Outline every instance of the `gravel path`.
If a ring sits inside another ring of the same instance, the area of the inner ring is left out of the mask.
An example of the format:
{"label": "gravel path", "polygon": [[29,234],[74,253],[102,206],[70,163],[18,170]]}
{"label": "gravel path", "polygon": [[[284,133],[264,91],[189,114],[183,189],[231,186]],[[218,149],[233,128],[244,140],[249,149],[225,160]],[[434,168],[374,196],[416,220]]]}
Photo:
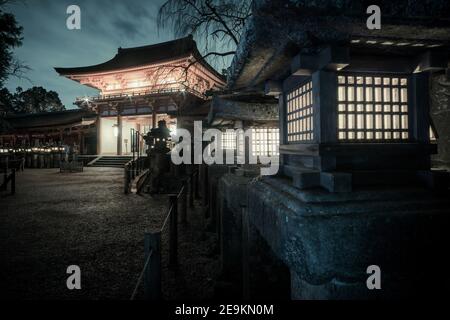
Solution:
{"label": "gravel path", "polygon": [[[122,191],[123,173],[122,169],[104,168],[86,168],[83,173],[62,174],[54,169],[30,169],[18,174],[16,195],[0,197],[0,290],[2,298],[17,299],[129,299],[143,264],[143,234],[161,226],[167,209],[167,196],[152,198],[147,195],[124,195]],[[211,238],[198,232],[199,221],[191,218],[191,224],[180,229],[180,270],[175,275],[164,267],[167,236],[163,236],[163,282],[164,294],[167,299],[181,299],[185,294],[192,298],[204,299],[212,296],[212,278],[216,275],[217,257],[210,257]],[[66,287],[66,268],[70,265],[80,265],[82,276],[82,289],[69,291]],[[193,210],[190,217],[197,216]]]}

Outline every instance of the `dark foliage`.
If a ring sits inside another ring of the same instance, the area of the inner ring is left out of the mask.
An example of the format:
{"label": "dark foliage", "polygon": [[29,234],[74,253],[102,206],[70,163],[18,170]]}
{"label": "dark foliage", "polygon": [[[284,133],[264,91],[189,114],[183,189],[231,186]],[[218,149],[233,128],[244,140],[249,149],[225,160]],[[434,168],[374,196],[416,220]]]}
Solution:
{"label": "dark foliage", "polygon": [[6,88],[0,89],[0,105],[6,114],[36,113],[45,112],[61,111],[66,109],[65,108],[55,91],[48,91],[41,87],[33,87],[24,91],[19,86],[14,94],[10,93]]}
{"label": "dark foliage", "polygon": [[8,77],[12,75],[22,77],[24,72],[27,70],[27,67],[13,57],[12,50],[22,44],[22,37],[21,37],[23,29],[18,24],[14,16],[10,13],[4,12],[4,6],[8,1],[4,0],[0,0],[0,88],[2,86]]}

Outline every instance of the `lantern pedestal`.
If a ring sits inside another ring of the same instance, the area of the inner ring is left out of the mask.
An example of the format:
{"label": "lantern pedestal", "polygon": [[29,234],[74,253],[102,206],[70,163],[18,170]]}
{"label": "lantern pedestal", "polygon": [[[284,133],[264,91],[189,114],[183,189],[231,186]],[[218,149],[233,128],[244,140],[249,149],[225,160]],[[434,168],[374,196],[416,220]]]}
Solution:
{"label": "lantern pedestal", "polygon": [[[403,297],[410,297],[419,292],[427,292],[438,297],[445,289],[440,280],[446,269],[442,264],[440,268],[428,262],[439,260],[448,239],[446,232],[449,225],[448,208],[450,201],[447,197],[434,194],[423,188],[407,187],[375,187],[354,189],[351,193],[337,194],[318,189],[300,191],[285,179],[277,178],[263,178],[248,185],[247,209],[249,224],[253,226],[276,258],[275,265],[281,261],[289,268],[291,277],[291,299],[351,299]],[[369,290],[365,284],[369,276],[366,271],[370,265],[377,265],[381,268],[382,290]],[[243,246],[252,246],[250,242]]]}

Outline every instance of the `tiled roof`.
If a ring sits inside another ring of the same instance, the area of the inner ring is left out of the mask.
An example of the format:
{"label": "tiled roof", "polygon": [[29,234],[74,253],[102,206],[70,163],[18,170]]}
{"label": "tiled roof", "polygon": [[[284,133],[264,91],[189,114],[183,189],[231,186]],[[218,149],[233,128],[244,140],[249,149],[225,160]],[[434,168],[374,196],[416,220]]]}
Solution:
{"label": "tiled roof", "polygon": [[171,41],[150,45],[140,47],[128,48],[119,48],[117,54],[110,60],[100,64],[85,67],[63,68],[55,68],[56,72],[62,75],[78,75],[94,73],[98,73],[124,69],[148,65],[155,63],[173,60],[176,59],[186,57],[192,54],[207,68],[212,72],[221,78],[223,77],[204,60],[198,51],[196,43],[190,35],[189,36]]}
{"label": "tiled roof", "polygon": [[4,118],[5,121],[14,129],[23,129],[44,127],[63,126],[67,125],[80,123],[84,119],[91,118],[95,118],[96,114],[89,111],[84,110],[80,109],[70,110],[54,112],[50,112],[33,114],[23,114],[11,115]]}

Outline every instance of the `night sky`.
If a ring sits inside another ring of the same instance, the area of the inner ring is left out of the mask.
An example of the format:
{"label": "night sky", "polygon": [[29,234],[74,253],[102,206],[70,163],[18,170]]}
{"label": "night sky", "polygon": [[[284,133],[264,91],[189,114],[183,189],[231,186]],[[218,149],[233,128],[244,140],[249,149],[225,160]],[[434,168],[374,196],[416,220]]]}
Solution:
{"label": "night sky", "polygon": [[[14,51],[15,57],[33,69],[25,75],[32,81],[21,80],[11,77],[7,83],[8,89],[13,92],[18,85],[25,89],[34,86],[42,86],[47,89],[56,91],[67,108],[74,108],[73,103],[77,96],[96,95],[97,91],[84,86],[60,76],[54,71],[53,67],[74,67],[90,65],[101,63],[112,58],[117,52],[118,47],[130,47],[146,45],[170,40],[174,38],[170,30],[164,30],[158,33],[156,26],[157,11],[163,0],[70,0],[27,0],[22,2],[11,4],[6,11],[12,12],[23,29],[23,45]],[[67,7],[73,4],[78,5],[81,9],[81,30],[70,30],[66,29]]]}

